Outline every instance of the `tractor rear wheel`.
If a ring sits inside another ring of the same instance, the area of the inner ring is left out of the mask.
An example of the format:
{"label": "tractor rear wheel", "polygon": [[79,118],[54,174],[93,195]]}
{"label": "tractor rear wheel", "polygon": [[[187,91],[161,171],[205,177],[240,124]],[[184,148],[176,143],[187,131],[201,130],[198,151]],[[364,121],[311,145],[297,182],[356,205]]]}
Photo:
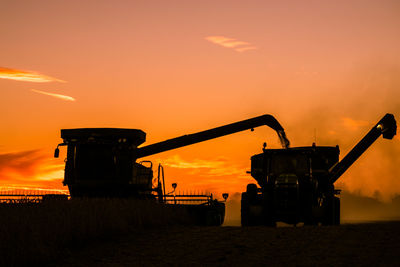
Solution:
{"label": "tractor rear wheel", "polygon": [[336,225],[340,225],[340,198],[338,197],[334,197],[333,205],[334,207],[334,220],[333,224]]}
{"label": "tractor rear wheel", "polygon": [[251,225],[249,215],[249,202],[248,197],[246,192],[244,192],[242,193],[241,202],[241,225],[243,226],[247,226]]}
{"label": "tractor rear wheel", "polygon": [[249,192],[244,192],[243,194],[242,192],[241,207],[241,225],[244,226],[250,226],[259,225],[261,224],[262,214],[262,207],[259,202],[258,204],[257,197],[258,196],[253,196],[248,193]]}
{"label": "tractor rear wheel", "polygon": [[323,225],[339,225],[340,223],[340,198],[334,196],[326,199],[325,200],[324,210],[324,214],[322,222]]}

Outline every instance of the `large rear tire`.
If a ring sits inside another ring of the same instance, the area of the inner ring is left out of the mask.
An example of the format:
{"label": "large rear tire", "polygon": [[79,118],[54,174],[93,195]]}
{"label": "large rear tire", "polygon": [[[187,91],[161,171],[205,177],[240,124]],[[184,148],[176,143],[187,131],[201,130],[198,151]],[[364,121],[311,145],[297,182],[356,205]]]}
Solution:
{"label": "large rear tire", "polygon": [[252,211],[252,205],[253,207],[255,203],[256,205],[257,193],[257,185],[253,183],[249,183],[246,188],[246,192],[242,192],[241,207],[241,225],[244,226],[249,226],[256,225],[257,219],[254,215]]}
{"label": "large rear tire", "polygon": [[330,197],[325,200],[324,210],[324,214],[322,222],[322,225],[340,225],[340,198],[333,196],[334,197]]}
{"label": "large rear tire", "polygon": [[263,211],[263,225],[270,227],[276,227],[276,220],[274,214],[273,199],[265,192],[264,192],[262,201]]}
{"label": "large rear tire", "polygon": [[244,226],[248,226],[252,224],[250,224],[249,213],[249,202],[248,197],[246,192],[244,192],[242,193],[241,202],[241,225]]}
{"label": "large rear tire", "polygon": [[333,224],[336,225],[340,225],[340,198],[338,197],[334,197],[334,204],[333,202],[334,210],[334,220]]}
{"label": "large rear tire", "polygon": [[241,207],[241,225],[244,226],[251,226],[260,225],[263,223],[261,222],[262,216],[262,208],[261,203],[258,203],[257,198],[257,196],[253,196],[248,193],[249,192],[244,192],[243,194],[242,192]]}

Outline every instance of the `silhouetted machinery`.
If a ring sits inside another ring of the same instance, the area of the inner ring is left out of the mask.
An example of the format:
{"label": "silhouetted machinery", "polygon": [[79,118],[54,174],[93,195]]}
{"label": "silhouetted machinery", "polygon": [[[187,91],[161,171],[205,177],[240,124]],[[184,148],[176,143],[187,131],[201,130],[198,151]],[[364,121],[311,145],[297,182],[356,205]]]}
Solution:
{"label": "silhouetted machinery", "polygon": [[[165,186],[162,165],[158,166],[158,176],[154,184],[152,165],[151,161],[137,161],[144,157],[242,131],[265,125],[270,127],[276,131],[283,147],[282,149],[263,149],[263,153],[251,157],[251,174],[256,180],[260,187],[255,184],[248,184],[247,191],[242,194],[242,225],[275,225],[277,220],[295,224],[299,222],[314,224],[321,222],[325,224],[338,224],[340,220],[340,207],[339,190],[335,190],[333,184],[382,133],[384,138],[392,139],[396,132],[396,123],[393,115],[387,114],[378,123],[339,163],[339,148],[318,146],[289,148],[289,142],[283,128],[273,116],[265,115],[200,132],[171,139],[142,147],[137,147],[145,142],[145,132],[136,129],[96,128],[66,129],[60,131],[64,142],[58,145],[55,152],[55,158],[59,153],[59,146],[67,145],[64,185],[68,186],[71,197],[133,197],[158,199],[160,203],[165,203],[168,195],[165,191]],[[210,207],[206,212],[214,213],[215,225],[222,224],[225,211],[225,204],[211,199],[207,203]]]}
{"label": "silhouetted machinery", "polygon": [[[150,198],[158,199],[161,203],[166,202],[168,195],[165,191],[163,168],[159,164],[158,171],[158,176],[154,184],[152,165],[151,161],[137,161],[141,158],[174,149],[257,127],[266,125],[276,130],[283,146],[287,148],[289,144],[282,127],[270,114],[257,117],[208,130],[171,139],[161,142],[142,147],[137,147],[145,142],[146,135],[143,131],[135,129],[99,128],[61,129],[61,136],[64,142],[58,145],[55,151],[55,157],[59,156],[59,146],[67,146],[67,154],[65,166],[65,174],[63,183],[68,186],[72,198],[77,197],[127,197]],[[207,202],[214,213],[214,218],[219,218],[215,224],[221,224],[225,213],[225,204],[209,198]],[[186,195],[181,197],[196,197]],[[226,200],[227,193],[223,196]]]}
{"label": "silhouetted machinery", "polygon": [[277,221],[281,221],[291,224],[296,224],[300,222],[310,225],[321,223],[325,225],[335,225],[340,224],[340,190],[335,189],[334,184],[341,176],[370,146],[381,135],[387,139],[392,139],[396,133],[397,128],[395,119],[392,114],[386,114],[343,159],[339,162],[339,147],[316,146],[281,149],[263,149],[263,153],[251,156],[251,175],[257,182],[260,188],[255,184],[248,184],[246,192],[242,193],[241,208],[241,221],[243,226],[254,225],[266,225],[275,226]]}

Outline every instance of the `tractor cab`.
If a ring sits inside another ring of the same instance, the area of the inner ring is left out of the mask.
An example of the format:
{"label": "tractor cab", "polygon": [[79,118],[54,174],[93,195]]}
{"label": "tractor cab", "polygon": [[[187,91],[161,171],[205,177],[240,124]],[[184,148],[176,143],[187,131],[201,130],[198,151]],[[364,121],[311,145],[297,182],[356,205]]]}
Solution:
{"label": "tractor cab", "polygon": [[[320,192],[325,192],[325,190],[316,190],[322,187],[326,188],[330,187],[333,191],[333,184],[329,185],[328,174],[330,169],[339,159],[339,147],[326,147],[313,145],[309,147],[298,147],[283,149],[263,149],[263,153],[255,155],[251,157],[251,175],[258,182],[259,188],[254,184],[249,185],[244,197],[249,199],[263,207],[265,212],[267,205],[262,203],[268,203],[269,213],[268,218],[274,217],[274,221],[281,221],[293,224],[306,220],[305,215],[311,214],[311,206],[318,206],[318,199],[323,197],[316,195]],[[249,186],[254,189],[249,190]],[[259,214],[258,218],[263,218]]]}
{"label": "tractor cab", "polygon": [[327,174],[329,170],[339,159],[339,147],[316,146],[314,145],[309,147],[299,147],[284,149],[264,149],[263,153],[255,155],[251,157],[251,175],[261,187],[268,185],[275,185],[280,184],[286,181],[290,183],[296,183],[300,184],[309,182],[316,179],[322,181],[323,177]]}

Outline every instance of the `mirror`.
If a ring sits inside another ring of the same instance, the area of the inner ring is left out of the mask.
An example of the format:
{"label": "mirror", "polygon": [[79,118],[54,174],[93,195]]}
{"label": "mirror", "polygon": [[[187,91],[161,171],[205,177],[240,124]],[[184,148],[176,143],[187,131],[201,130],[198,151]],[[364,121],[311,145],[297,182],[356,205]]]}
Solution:
{"label": "mirror", "polygon": [[59,149],[58,146],[55,150],[54,154],[54,158],[58,158],[59,156]]}
{"label": "mirror", "polygon": [[223,193],[222,196],[224,199],[226,201],[229,195],[228,193]]}
{"label": "mirror", "polygon": [[176,189],[177,185],[177,183],[172,183],[172,186],[174,190]]}

